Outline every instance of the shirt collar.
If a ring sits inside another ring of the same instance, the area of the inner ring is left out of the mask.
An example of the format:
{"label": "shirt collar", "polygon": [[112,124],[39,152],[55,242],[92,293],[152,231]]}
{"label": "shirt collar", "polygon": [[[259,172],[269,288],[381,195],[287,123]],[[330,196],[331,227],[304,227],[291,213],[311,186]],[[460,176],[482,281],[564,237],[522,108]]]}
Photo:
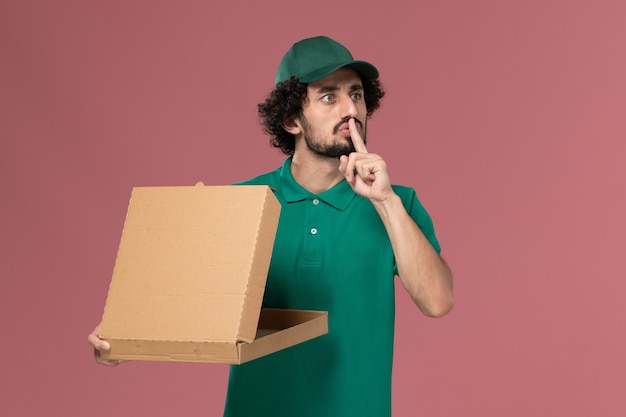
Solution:
{"label": "shirt collar", "polygon": [[286,202],[291,203],[301,201],[314,196],[334,207],[340,210],[344,211],[356,195],[345,179],[330,189],[320,194],[316,195],[308,191],[298,184],[294,178],[291,171],[291,167],[292,157],[286,159],[281,168],[280,176],[281,190]]}

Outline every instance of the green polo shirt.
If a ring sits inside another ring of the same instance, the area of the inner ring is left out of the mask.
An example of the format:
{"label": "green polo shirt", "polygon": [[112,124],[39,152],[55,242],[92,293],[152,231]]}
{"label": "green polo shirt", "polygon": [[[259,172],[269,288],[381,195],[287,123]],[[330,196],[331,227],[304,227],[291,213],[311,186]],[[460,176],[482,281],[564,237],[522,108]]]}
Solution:
{"label": "green polo shirt", "polygon": [[[290,157],[281,168],[243,183],[272,186],[282,207],[264,299],[264,307],[329,311],[329,334],[244,364],[231,366],[229,384],[224,416],[233,417],[329,417],[368,416],[383,417],[391,415],[391,383],[395,309],[394,294],[394,276],[397,270],[390,241],[378,214],[368,200],[355,194],[347,182],[343,181],[331,189],[316,196],[303,188],[292,178]],[[407,210],[437,251],[440,250],[430,217],[418,200],[413,189],[394,185],[394,190],[401,198]]]}

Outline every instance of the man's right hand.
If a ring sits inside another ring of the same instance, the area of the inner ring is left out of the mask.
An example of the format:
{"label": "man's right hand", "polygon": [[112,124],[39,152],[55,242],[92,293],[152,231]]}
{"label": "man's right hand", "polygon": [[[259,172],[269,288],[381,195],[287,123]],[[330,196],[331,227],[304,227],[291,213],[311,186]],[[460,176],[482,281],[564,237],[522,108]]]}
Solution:
{"label": "man's right hand", "polygon": [[99,337],[100,330],[101,328],[101,324],[99,324],[88,337],[88,343],[93,347],[94,351],[94,355],[97,363],[110,367],[114,367],[125,361],[119,360],[106,360],[101,357],[100,351],[108,351],[110,347],[109,343]]}

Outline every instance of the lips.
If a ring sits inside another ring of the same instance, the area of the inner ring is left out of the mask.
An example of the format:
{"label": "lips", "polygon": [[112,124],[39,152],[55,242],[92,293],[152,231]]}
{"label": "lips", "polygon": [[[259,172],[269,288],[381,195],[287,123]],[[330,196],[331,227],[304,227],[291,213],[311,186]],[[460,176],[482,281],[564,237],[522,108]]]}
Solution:
{"label": "lips", "polygon": [[340,125],[338,129],[338,132],[347,136],[350,136],[350,131],[348,123],[344,123]]}
{"label": "lips", "polygon": [[349,117],[350,118],[345,118],[338,124],[334,127],[333,131],[335,134],[339,133],[345,136],[349,137],[351,134],[350,135],[349,121],[350,119],[354,119],[357,125],[357,129],[360,133],[361,132],[362,124],[359,120],[355,118]]}

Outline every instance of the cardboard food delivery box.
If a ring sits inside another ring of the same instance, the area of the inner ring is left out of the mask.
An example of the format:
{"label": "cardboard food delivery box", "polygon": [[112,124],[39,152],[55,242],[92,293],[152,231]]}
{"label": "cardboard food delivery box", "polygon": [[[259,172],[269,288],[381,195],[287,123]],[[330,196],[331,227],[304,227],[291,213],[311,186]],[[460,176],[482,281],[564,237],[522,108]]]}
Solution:
{"label": "cardboard food delivery box", "polygon": [[103,358],[110,359],[240,364],[328,333],[327,313],[319,311],[262,309],[262,303],[280,210],[280,204],[268,186],[205,186],[200,183],[195,186],[135,187],[132,192],[103,315],[100,337],[110,342],[111,350],[101,352]]}

